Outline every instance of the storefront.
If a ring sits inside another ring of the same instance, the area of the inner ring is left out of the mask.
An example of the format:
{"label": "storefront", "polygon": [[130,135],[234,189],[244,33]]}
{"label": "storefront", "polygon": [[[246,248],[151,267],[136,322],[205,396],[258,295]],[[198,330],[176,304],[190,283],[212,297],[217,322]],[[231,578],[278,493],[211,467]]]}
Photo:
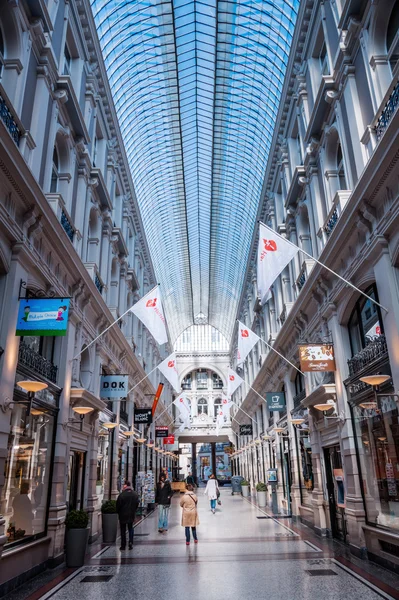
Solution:
{"label": "storefront", "polygon": [[7,538],[4,550],[39,538],[46,535],[48,511],[51,487],[55,429],[58,409],[58,395],[49,389],[36,393],[30,412],[27,405],[18,403],[26,400],[26,395],[15,387],[13,409],[10,413],[10,430],[6,452],[5,471],[5,478],[2,490],[0,511],[5,518],[5,531]]}

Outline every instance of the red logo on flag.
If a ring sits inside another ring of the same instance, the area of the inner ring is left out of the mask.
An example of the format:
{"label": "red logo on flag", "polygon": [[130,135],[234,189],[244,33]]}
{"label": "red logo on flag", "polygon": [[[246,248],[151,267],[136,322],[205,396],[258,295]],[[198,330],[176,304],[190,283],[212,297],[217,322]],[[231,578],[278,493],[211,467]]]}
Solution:
{"label": "red logo on flag", "polygon": [[264,250],[268,251],[273,252],[277,250],[277,245],[275,241],[273,240],[271,240],[263,239],[264,245]]}
{"label": "red logo on flag", "polygon": [[249,333],[247,329],[242,329],[241,332],[241,336],[244,338],[249,337]]}
{"label": "red logo on flag", "polygon": [[223,399],[222,403],[225,404],[227,404],[228,400],[227,402],[227,399]]}
{"label": "red logo on flag", "polygon": [[380,326],[376,326],[376,335],[380,335],[381,333],[381,328]]}
{"label": "red logo on flag", "polygon": [[230,381],[234,381],[235,378],[234,375],[230,375],[229,377]]}
{"label": "red logo on flag", "polygon": [[168,362],[168,367],[173,368],[175,363],[173,360]]}
{"label": "red logo on flag", "polygon": [[180,398],[180,402],[183,403],[184,402],[183,398]]}
{"label": "red logo on flag", "polygon": [[147,307],[156,307],[157,299],[156,297],[155,299],[151,299],[147,301],[146,306]]}

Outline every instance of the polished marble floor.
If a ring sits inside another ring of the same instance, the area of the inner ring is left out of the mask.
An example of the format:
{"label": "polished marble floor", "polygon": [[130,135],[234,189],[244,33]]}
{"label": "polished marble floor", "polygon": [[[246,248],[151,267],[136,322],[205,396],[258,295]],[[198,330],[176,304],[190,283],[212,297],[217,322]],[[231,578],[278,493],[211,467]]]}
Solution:
{"label": "polished marble floor", "polygon": [[158,534],[156,512],[137,526],[134,549],[121,552],[118,546],[99,545],[92,549],[83,568],[75,570],[57,570],[52,579],[49,573],[29,587],[11,594],[8,600],[69,600],[80,598],[87,600],[109,600],[127,598],[138,600],[152,600],[187,597],[191,600],[206,600],[267,598],[293,600],[319,599],[328,600],[356,600],[399,599],[399,578],[392,574],[367,562],[349,558],[345,548],[314,536],[308,528],[291,524],[289,519],[259,519],[267,514],[240,496],[231,496],[230,490],[222,490],[222,505],[213,516],[206,499],[199,492],[199,510],[198,545],[185,546],[184,531],[180,524],[180,509],[176,497],[171,510],[169,531],[165,534]]}

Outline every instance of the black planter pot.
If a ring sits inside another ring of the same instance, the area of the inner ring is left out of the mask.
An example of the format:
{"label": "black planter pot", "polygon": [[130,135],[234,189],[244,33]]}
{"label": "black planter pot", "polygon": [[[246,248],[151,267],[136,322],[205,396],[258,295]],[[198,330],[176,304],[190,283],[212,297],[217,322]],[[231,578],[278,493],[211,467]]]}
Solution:
{"label": "black planter pot", "polygon": [[79,567],[83,566],[86,552],[90,529],[86,528],[87,529],[68,529],[66,533],[66,563],[67,567]]}
{"label": "black planter pot", "polygon": [[102,531],[103,543],[115,543],[117,535],[118,514],[102,514]]}

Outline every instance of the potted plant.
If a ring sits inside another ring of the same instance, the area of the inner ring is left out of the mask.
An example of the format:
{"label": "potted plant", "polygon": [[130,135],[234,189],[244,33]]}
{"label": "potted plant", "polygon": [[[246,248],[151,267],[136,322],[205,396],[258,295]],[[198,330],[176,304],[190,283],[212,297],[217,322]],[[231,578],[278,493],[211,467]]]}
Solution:
{"label": "potted plant", "polygon": [[116,500],[107,500],[101,505],[102,521],[102,527],[103,543],[115,543],[117,535],[117,527],[118,517],[116,507]]}
{"label": "potted plant", "polygon": [[241,483],[242,493],[243,497],[248,497],[249,495],[249,482],[245,480],[244,479]]}
{"label": "potted plant", "polygon": [[73,510],[68,513],[65,521],[66,529],[66,563],[67,567],[79,567],[83,566],[90,530],[88,526],[89,520],[89,516],[87,512],[83,510]]}
{"label": "potted plant", "polygon": [[258,482],[256,486],[257,498],[258,506],[261,507],[266,507],[267,503],[267,496],[266,491],[267,493],[267,487],[265,483],[261,482]]}

